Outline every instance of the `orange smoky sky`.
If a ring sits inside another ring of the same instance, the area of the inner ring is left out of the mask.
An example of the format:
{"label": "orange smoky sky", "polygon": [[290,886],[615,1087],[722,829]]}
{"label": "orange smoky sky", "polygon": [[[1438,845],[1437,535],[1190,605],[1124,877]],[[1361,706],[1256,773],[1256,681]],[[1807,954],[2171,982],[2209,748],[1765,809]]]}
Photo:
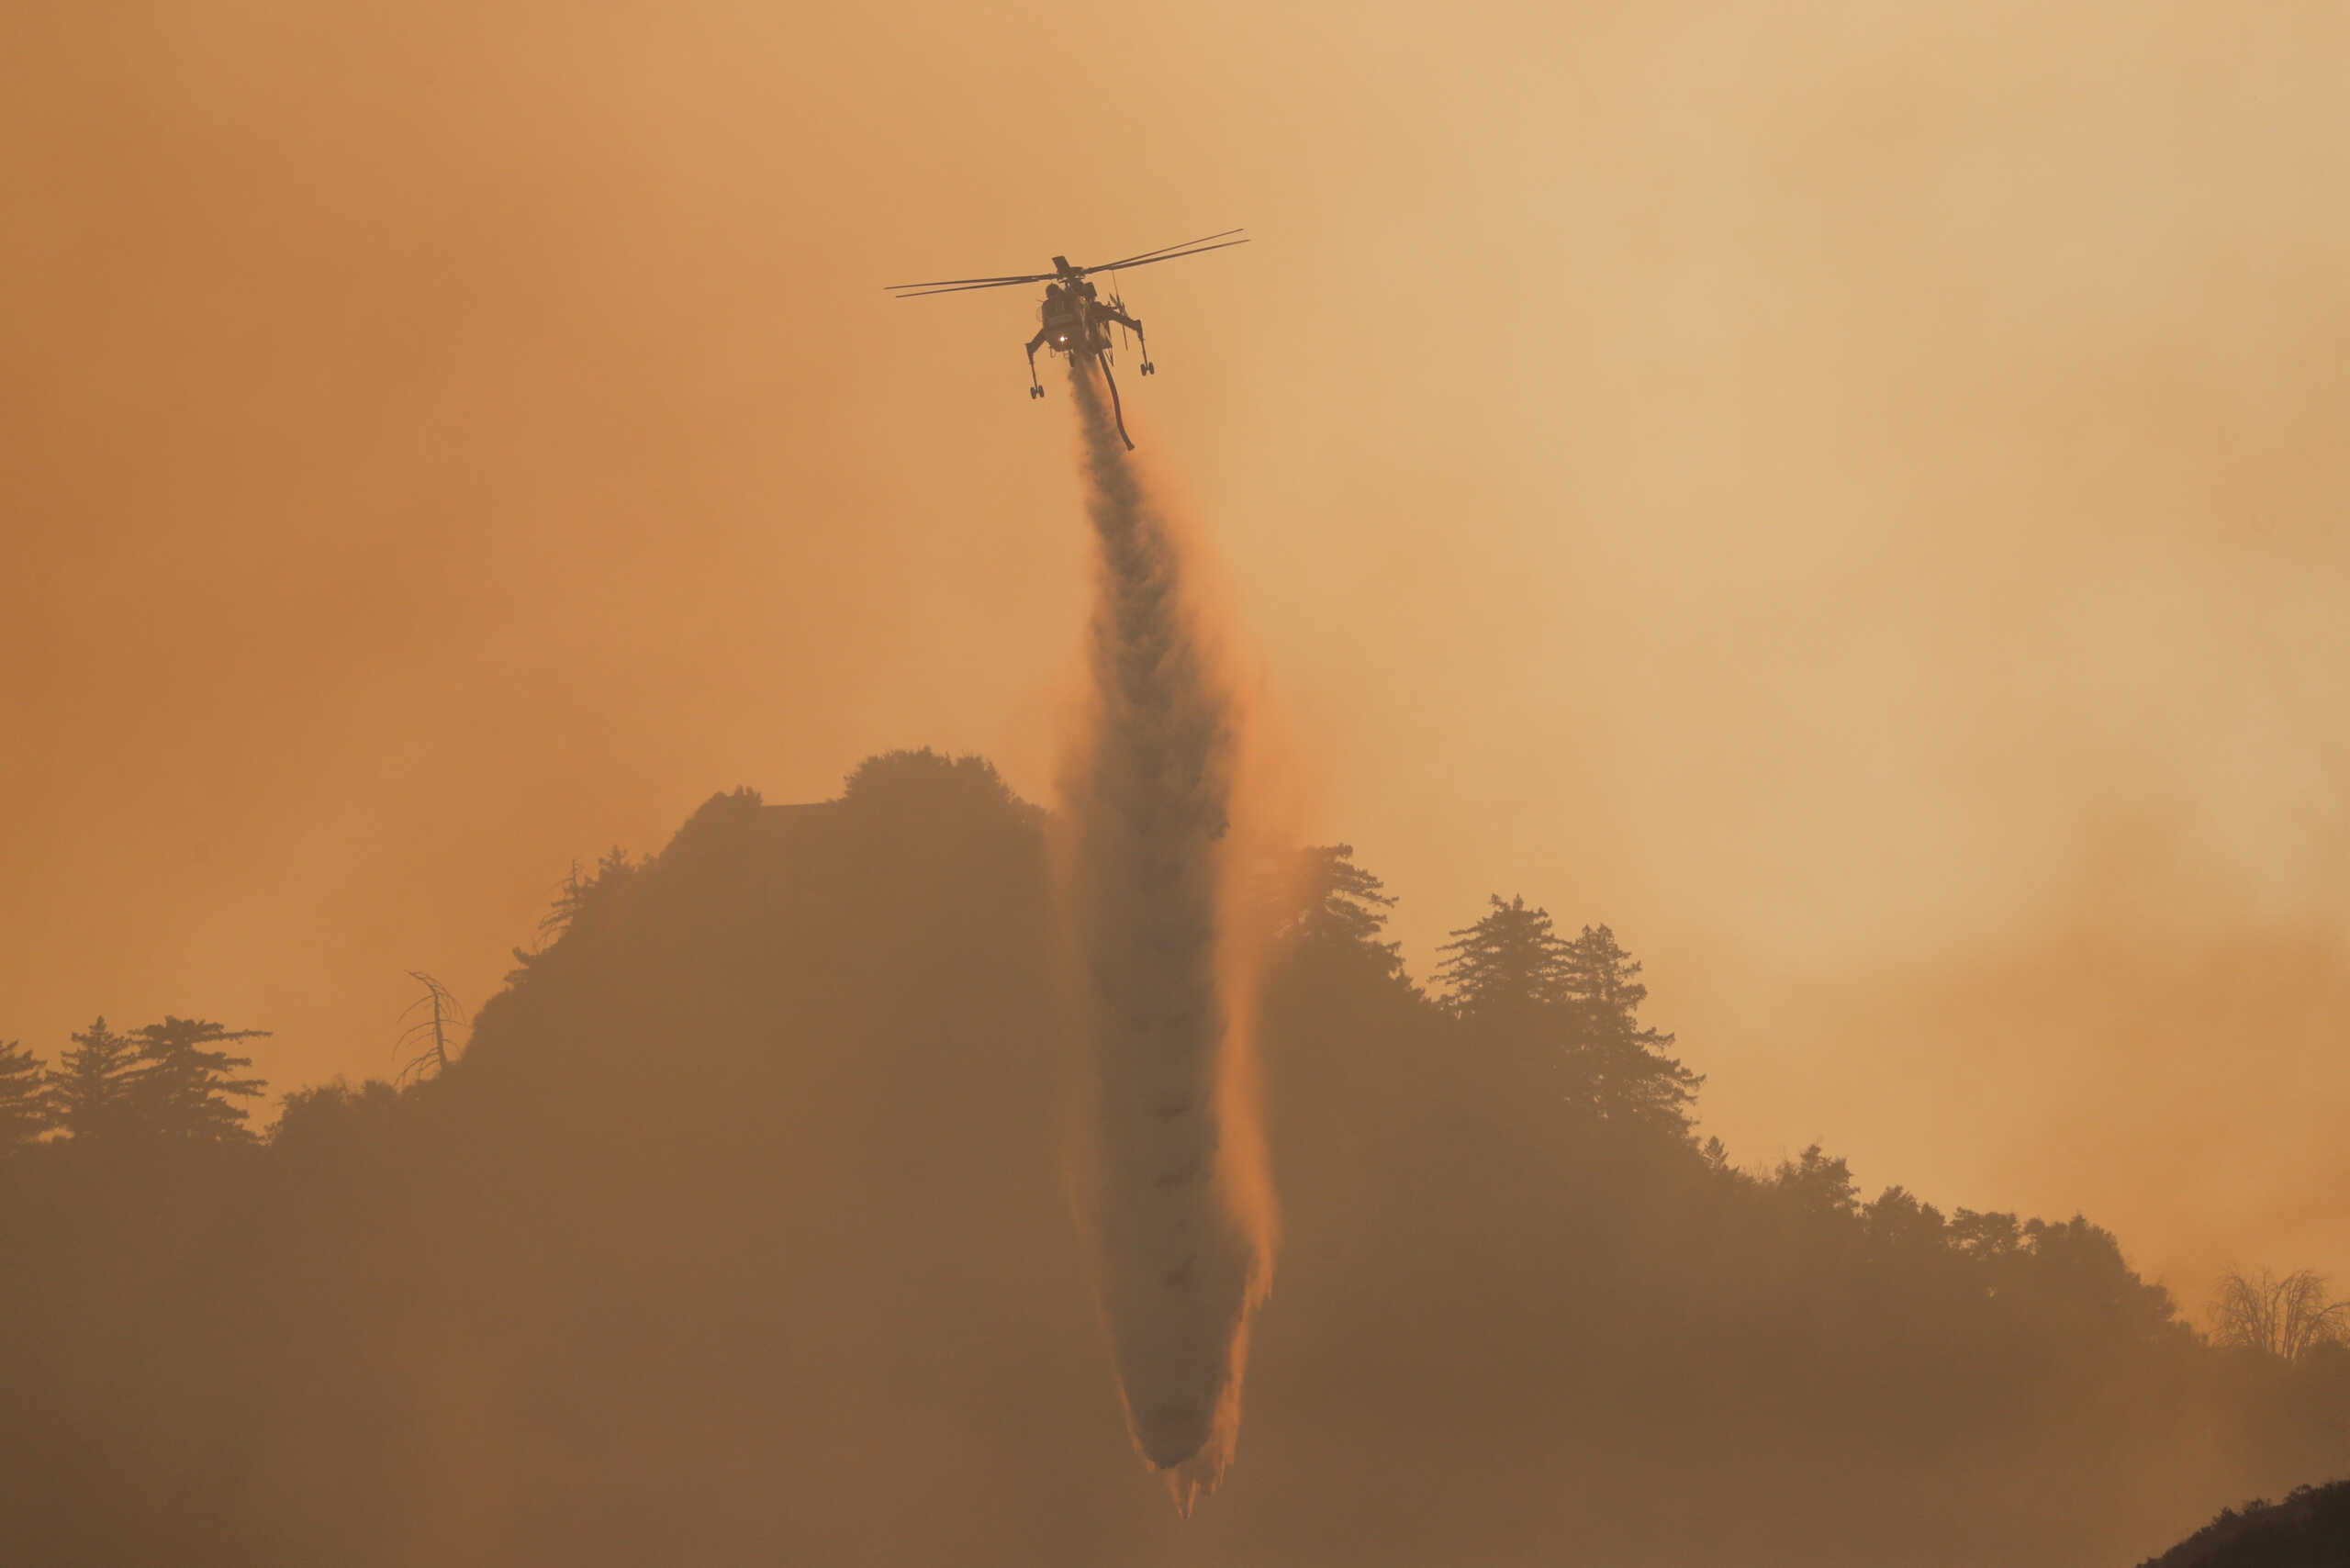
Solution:
{"label": "orange smoky sky", "polygon": [[1707,1087],[1706,1125],[1752,1162],[1816,1138],[1937,1202],[2096,1217],[2191,1300],[2225,1263],[2350,1268],[2333,1195],[2350,1182],[2350,888],[2344,858],[2350,381],[2350,12],[2321,5],[1696,5],[695,6],[90,4],[13,15],[0,62],[0,1030],[51,1056],[87,1017],[194,1014],[277,1031],[255,1053],[276,1084],[388,1071],[410,968],[482,1000],[575,857],[656,847],[703,796],[745,782],[779,800],[825,797],[862,755],[897,745],[984,752],[1041,800],[1085,610],[1085,548],[1062,389],[1025,398],[1024,290],[897,303],[880,285],[1082,261],[1246,223],[1258,243],[1125,279],[1162,372],[1128,397],[1137,440],[1185,484],[1315,789],[1315,827],[1388,879],[1415,969],[1495,890],[1617,928]]}

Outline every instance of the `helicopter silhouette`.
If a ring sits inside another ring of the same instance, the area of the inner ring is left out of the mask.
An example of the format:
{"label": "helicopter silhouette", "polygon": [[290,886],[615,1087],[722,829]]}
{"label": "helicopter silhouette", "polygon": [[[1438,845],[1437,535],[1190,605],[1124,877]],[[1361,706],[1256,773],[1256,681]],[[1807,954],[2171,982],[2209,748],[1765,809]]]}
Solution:
{"label": "helicopter silhouette", "polygon": [[[1080,362],[1090,357],[1101,365],[1110,390],[1119,434],[1130,451],[1134,445],[1124,426],[1122,407],[1111,364],[1110,328],[1132,332],[1142,354],[1138,368],[1145,376],[1156,374],[1140,320],[1127,313],[1118,294],[1114,274],[1120,271],[1250,242],[1237,229],[1091,266],[1074,266],[1065,256],[1054,256],[1054,270],[1045,274],[945,280],[887,286],[899,298],[924,297],[930,295],[1042,284],[1046,286],[1038,314],[1040,329],[1025,346],[1031,380],[1029,397],[1041,399],[1045,392],[1035,372],[1035,354],[1040,347]],[[1090,277],[1105,273],[1113,274],[1112,291],[1105,300]]]}

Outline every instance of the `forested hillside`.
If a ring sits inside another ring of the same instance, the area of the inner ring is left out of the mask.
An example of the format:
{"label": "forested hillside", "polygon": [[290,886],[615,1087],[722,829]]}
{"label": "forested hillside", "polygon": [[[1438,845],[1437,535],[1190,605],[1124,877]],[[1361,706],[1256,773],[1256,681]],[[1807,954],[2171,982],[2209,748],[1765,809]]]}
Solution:
{"label": "forested hillside", "polygon": [[[652,858],[611,855],[572,884],[459,1055],[394,1085],[299,1090],[265,1138],[243,1133],[232,1031],[94,1032],[50,1078],[0,1062],[18,1147],[0,1158],[0,1561],[69,1563],[1167,1562],[2076,1565],[2138,1562],[2236,1498],[2350,1472],[2350,1354],[2334,1342],[2215,1349],[2088,1220],[1943,1210],[1897,1187],[1863,1195],[1830,1151],[1757,1170],[1702,1136],[1704,1043],[1661,1034],[1634,959],[1604,925],[1564,927],[1516,893],[1465,918],[1441,974],[1416,983],[1382,935],[1386,893],[1343,846],[1312,852],[1263,1002],[1262,1050],[1284,1241],[1251,1361],[1238,1462],[1196,1518],[1179,1522],[1129,1448],[1067,1199],[1064,996],[1045,813],[1013,798],[985,764],[915,753],[874,759],[834,802],[771,808],[745,791],[713,798]],[[92,1089],[62,1128],[53,1091],[111,1062],[128,1100]]]}
{"label": "forested hillside", "polygon": [[2241,1508],[2224,1508],[2216,1519],[2173,1550],[2143,1564],[2141,1568],[2333,1568],[2350,1562],[2350,1480],[2324,1486],[2298,1488],[2281,1502],[2273,1504],[2256,1498]]}

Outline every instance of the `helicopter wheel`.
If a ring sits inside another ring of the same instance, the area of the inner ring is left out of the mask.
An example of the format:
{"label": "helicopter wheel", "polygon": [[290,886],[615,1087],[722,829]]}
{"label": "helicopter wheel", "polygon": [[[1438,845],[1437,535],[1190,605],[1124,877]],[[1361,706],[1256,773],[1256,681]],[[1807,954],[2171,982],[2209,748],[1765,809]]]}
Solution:
{"label": "helicopter wheel", "polygon": [[1147,376],[1155,375],[1155,364],[1146,361],[1140,366],[1140,373]]}

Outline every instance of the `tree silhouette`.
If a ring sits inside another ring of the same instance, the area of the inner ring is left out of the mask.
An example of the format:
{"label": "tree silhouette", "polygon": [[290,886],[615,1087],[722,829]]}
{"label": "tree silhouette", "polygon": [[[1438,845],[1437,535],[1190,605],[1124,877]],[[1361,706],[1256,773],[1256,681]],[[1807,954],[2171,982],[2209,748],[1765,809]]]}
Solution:
{"label": "tree silhouette", "polygon": [[269,1036],[266,1030],[229,1030],[211,1021],[182,1019],[167,1014],[164,1020],[137,1031],[138,1067],[127,1084],[127,1105],[134,1124],[142,1134],[201,1141],[252,1141],[245,1109],[232,1102],[263,1093],[263,1080],[235,1077],[236,1070],[252,1066],[251,1059],[206,1047]]}
{"label": "tree silhouette", "polygon": [[1302,905],[1282,934],[1301,950],[1365,963],[1384,980],[1404,979],[1400,943],[1382,940],[1389,911],[1398,901],[1386,893],[1381,878],[1353,862],[1353,846],[1341,844],[1305,849],[1302,877]]}
{"label": "tree silhouette", "polygon": [[579,861],[573,861],[546,914],[538,923],[538,942],[532,948],[513,948],[512,954],[518,967],[506,977],[510,983],[520,979],[543,959],[581,921],[592,918],[598,909],[607,907],[643,866],[632,860],[624,849],[615,846],[601,857],[593,871],[583,874]]}
{"label": "tree silhouette", "polygon": [[2214,1340],[2221,1346],[2255,1351],[2291,1361],[2302,1360],[2322,1346],[2350,1342],[2350,1301],[2329,1301],[2325,1278],[2306,1269],[2278,1279],[2264,1269],[2255,1277],[2232,1270],[2221,1278],[2213,1306]]}
{"label": "tree silhouette", "polygon": [[1949,1224],[1950,1239],[1958,1250],[1979,1260],[1993,1260],[2011,1255],[2021,1247],[2024,1232],[2018,1216],[2012,1213],[1981,1213],[1961,1206],[1954,1211]]}
{"label": "tree silhouette", "polygon": [[583,876],[580,862],[573,859],[547,913],[537,924],[543,943],[559,939],[592,900],[597,884],[608,875],[626,870],[628,859],[624,851],[616,847],[608,852],[595,870]]}
{"label": "tree silhouette", "polygon": [[1573,1087],[1570,1094],[1600,1117],[1685,1133],[1691,1106],[1705,1079],[1665,1053],[1674,1036],[1639,1023],[1637,1012],[1649,991],[1637,979],[1642,967],[1620,947],[1608,925],[1586,926],[1575,939],[1559,945],[1558,971],[1570,1022],[1568,1050]]}
{"label": "tree silhouette", "polygon": [[1497,895],[1491,896],[1489,913],[1472,926],[1449,933],[1454,939],[1438,949],[1446,955],[1437,972],[1447,989],[1446,1004],[1457,1016],[1468,1019],[1518,1019],[1565,999],[1563,956],[1565,946],[1555,935],[1550,916],[1541,907],[1528,908],[1520,895],[1505,902]]}
{"label": "tree silhouette", "polygon": [[453,994],[434,977],[423,971],[408,971],[409,977],[425,987],[425,994],[409,1004],[401,1016],[409,1021],[400,1036],[401,1046],[416,1046],[417,1051],[400,1069],[394,1081],[395,1085],[442,1074],[453,1059],[449,1045],[462,1010]]}
{"label": "tree silhouette", "polygon": [[2116,1237],[2077,1215],[2067,1222],[2031,1219],[2022,1228],[2031,1264],[2031,1288],[2038,1294],[2042,1311],[2069,1315],[2113,1338],[2154,1340],[2182,1331],[2176,1323],[2176,1305],[2166,1287],[2142,1280],[2128,1267]]}
{"label": "tree silhouette", "polygon": [[0,1151],[9,1150],[34,1140],[54,1125],[54,1106],[43,1062],[13,1041],[0,1041]]}
{"label": "tree silhouette", "polygon": [[1774,1175],[1774,1185],[1804,1212],[1849,1217],[1861,1213],[1856,1185],[1843,1157],[1830,1157],[1817,1141],[1806,1148],[1796,1160],[1782,1159]]}
{"label": "tree silhouette", "polygon": [[119,1135],[134,1125],[130,1088],[140,1070],[139,1042],[111,1031],[101,1015],[86,1030],[70,1036],[72,1042],[49,1079],[55,1123],[76,1139]]}
{"label": "tree silhouette", "polygon": [[846,778],[840,800],[867,811],[901,812],[918,801],[929,803],[932,810],[949,799],[980,810],[1000,809],[1015,800],[990,761],[977,755],[951,756],[926,746],[916,750],[900,749],[867,756]]}
{"label": "tree silhouette", "polygon": [[1939,1249],[1947,1243],[1947,1223],[1938,1207],[1921,1201],[1898,1184],[1887,1186],[1874,1201],[1865,1205],[1861,1212],[1869,1242],[1886,1249]]}
{"label": "tree silhouette", "polygon": [[1463,1023],[1523,1034],[1555,1050],[1563,1099],[1598,1120],[1687,1135],[1692,1103],[1704,1079],[1664,1052],[1673,1036],[1639,1023],[1638,1009],[1647,995],[1639,963],[1621,948],[1608,926],[1585,927],[1572,941],[1558,937],[1547,910],[1494,895],[1486,915],[1471,927],[1452,932],[1438,975],[1448,986],[1446,1007]]}

